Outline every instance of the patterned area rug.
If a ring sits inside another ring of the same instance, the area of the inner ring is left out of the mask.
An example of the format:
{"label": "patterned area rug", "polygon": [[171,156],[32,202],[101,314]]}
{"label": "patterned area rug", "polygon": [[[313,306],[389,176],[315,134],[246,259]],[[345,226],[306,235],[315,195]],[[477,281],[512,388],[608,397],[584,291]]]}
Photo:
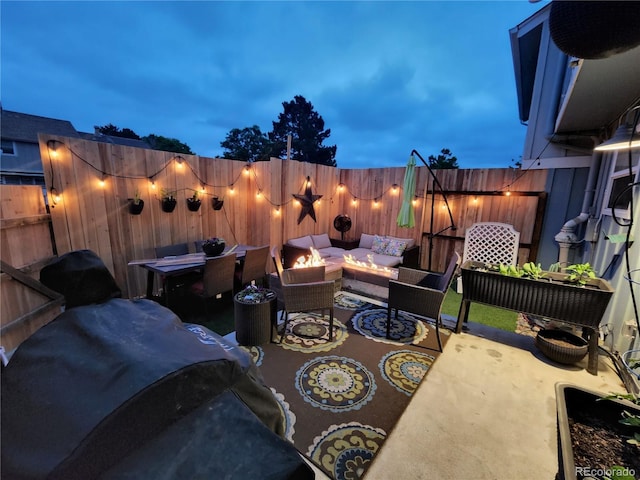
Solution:
{"label": "patterned area rug", "polygon": [[[350,293],[340,292],[335,296],[334,341],[328,342],[328,319],[312,314],[292,315],[282,342],[247,348],[260,368],[267,383],[279,400],[285,416],[287,437],[304,454],[328,475],[336,480],[361,478],[409,402],[411,397],[438,355],[435,328],[425,321],[401,312],[397,320],[392,317],[392,340],[386,340],[386,305]],[[442,341],[445,345],[450,332],[441,328]],[[317,340],[300,335],[323,336]]]}

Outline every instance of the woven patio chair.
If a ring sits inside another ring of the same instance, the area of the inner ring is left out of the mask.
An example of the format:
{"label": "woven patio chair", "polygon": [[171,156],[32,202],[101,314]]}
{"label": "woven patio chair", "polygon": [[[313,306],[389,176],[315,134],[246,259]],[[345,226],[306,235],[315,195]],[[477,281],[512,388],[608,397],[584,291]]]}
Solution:
{"label": "woven patio chair", "polygon": [[460,265],[460,255],[454,252],[444,273],[436,273],[400,267],[399,269],[398,280],[389,280],[389,293],[386,329],[386,337],[390,338],[391,311],[395,308],[395,318],[397,319],[399,310],[435,320],[436,333],[439,351],[443,352],[439,329],[441,321],[441,309],[447,291],[451,284],[455,272]]}
{"label": "woven patio chair", "polygon": [[[194,274],[193,272],[173,278],[170,283],[164,276],[160,275],[159,278],[162,290],[168,289],[165,296],[168,304],[170,295],[182,294],[185,288],[199,278],[199,274]],[[174,256],[185,255],[189,253],[188,244],[186,243],[181,243],[177,244],[167,245],[155,248],[155,252],[156,258],[162,258],[170,256]]]}
{"label": "woven patio chair", "polygon": [[323,318],[325,310],[329,310],[329,341],[333,341],[334,293],[334,281],[325,279],[325,266],[290,269],[283,269],[279,250],[275,246],[272,255],[281,284],[281,294],[278,298],[282,300],[284,323],[280,339],[281,343],[286,331],[290,313],[320,311]]}
{"label": "woven patio chair", "polygon": [[235,290],[237,291],[254,281],[260,281],[261,286],[265,284],[264,280],[267,274],[266,269],[269,253],[269,245],[253,249],[248,249],[245,254],[244,260],[237,265],[235,272]]}
{"label": "woven patio chair", "polygon": [[234,285],[234,275],[236,260],[236,255],[233,253],[226,255],[207,258],[202,276],[200,280],[193,283],[190,287],[190,292],[195,296],[203,301],[204,305],[205,315],[208,315],[208,304],[211,299],[221,297],[224,293],[233,291]]}

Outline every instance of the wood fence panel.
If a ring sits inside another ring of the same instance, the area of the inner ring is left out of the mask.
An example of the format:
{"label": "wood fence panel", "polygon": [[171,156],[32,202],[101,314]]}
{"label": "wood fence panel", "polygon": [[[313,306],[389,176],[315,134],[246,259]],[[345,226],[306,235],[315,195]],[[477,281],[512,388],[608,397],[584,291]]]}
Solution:
{"label": "wood fence panel", "polygon": [[[13,186],[3,185],[0,189],[0,252],[4,270],[17,270],[21,277],[27,278],[31,282],[37,283],[41,268],[54,258],[54,247],[51,234],[51,219],[46,210],[42,188],[38,186]],[[26,338],[60,313],[60,301],[52,303],[50,298],[18,281],[8,273],[1,273],[0,278],[0,344],[8,351],[13,350]]]}
{"label": "wood fence panel", "polygon": [[[514,224],[521,233],[524,244],[534,241],[537,208],[539,204],[538,193],[545,191],[546,171],[523,172],[511,169],[456,170],[437,170],[436,174],[447,195],[457,230],[449,229],[449,217],[440,190],[433,193],[433,180],[427,167],[416,167],[415,228],[398,228],[396,220],[402,202],[405,167],[365,169],[338,169],[328,166],[276,159],[251,164],[248,176],[243,173],[246,164],[240,161],[183,155],[182,167],[171,153],[44,135],[39,139],[48,189],[53,185],[63,193],[63,199],[52,211],[53,228],[61,252],[90,247],[103,258],[127,296],[143,295],[146,281],[144,269],[125,266],[130,260],[153,257],[156,246],[187,242],[191,249],[194,241],[212,236],[223,237],[229,243],[280,245],[290,238],[311,234],[328,233],[333,239],[341,236],[333,227],[333,219],[339,214],[349,214],[354,225],[344,238],[357,240],[363,232],[414,238],[420,245],[433,234],[440,233],[433,240],[432,256],[434,265],[445,265],[449,254],[461,244],[466,228],[477,221],[501,221]],[[293,201],[292,193],[304,194],[306,176],[312,181],[313,194],[323,196],[314,206],[317,222],[308,217],[297,223],[302,207]],[[175,191],[178,203],[173,213],[162,212],[160,202],[162,187]],[[206,187],[200,211],[189,212],[185,201],[203,182]],[[137,187],[145,204],[142,215],[134,216],[128,213],[128,198],[132,198]],[[60,156],[48,163],[47,140],[58,140]],[[215,212],[210,204],[214,194],[224,201],[223,209]],[[103,170],[109,175],[104,189],[97,184]],[[502,196],[507,188],[522,195]],[[427,253],[423,247],[422,266]]]}

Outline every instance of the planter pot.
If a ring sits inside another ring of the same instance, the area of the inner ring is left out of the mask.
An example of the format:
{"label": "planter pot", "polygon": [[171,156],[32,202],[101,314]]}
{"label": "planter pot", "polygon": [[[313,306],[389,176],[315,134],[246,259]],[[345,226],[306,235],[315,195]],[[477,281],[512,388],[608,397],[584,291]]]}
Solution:
{"label": "planter pot", "polygon": [[198,200],[194,200],[190,198],[187,199],[187,204],[188,210],[194,212],[198,211],[201,205],[201,200],[197,199]]}
{"label": "planter pot", "polygon": [[584,288],[564,282],[566,274],[554,272],[544,272],[544,278],[537,280],[507,276],[493,272],[476,270],[484,264],[477,262],[466,262],[461,269],[464,299],[558,320],[577,325],[597,328],[614,291],[610,284],[602,278],[593,279]]}
{"label": "planter pot", "polygon": [[549,330],[540,330],[535,338],[535,344],[542,352],[548,358],[556,362],[564,364],[573,364],[582,360],[588,354],[588,342],[584,339],[569,332],[551,329]]}
{"label": "planter pot", "polygon": [[142,212],[144,205],[144,201],[140,199],[136,205],[132,199],[129,203],[129,210],[130,214],[134,215],[138,215]]}
{"label": "planter pot", "polygon": [[212,205],[213,209],[217,211],[222,209],[224,202],[225,201],[221,200],[217,197],[213,197],[212,200]]}
{"label": "planter pot", "polygon": [[[603,394],[566,383],[559,383],[555,386],[559,437],[559,477],[566,480],[581,479],[596,472],[597,478],[601,478],[615,465],[635,470],[635,476],[640,472],[640,455],[638,455],[638,447],[625,441],[639,430],[619,423],[624,410],[640,416],[640,407],[630,402],[621,400],[602,400]],[[614,473],[610,478],[617,478]]]}
{"label": "planter pot", "polygon": [[205,255],[210,257],[219,255],[223,252],[225,247],[225,243],[211,244],[203,243],[202,247],[202,251],[206,254]]}
{"label": "planter pot", "polygon": [[274,296],[270,299],[260,303],[245,303],[238,299],[238,293],[234,298],[234,318],[237,344],[250,346],[266,344],[272,340],[272,331],[277,315],[277,304],[275,292],[271,292]]}
{"label": "planter pot", "polygon": [[175,198],[172,198],[168,199],[162,199],[161,205],[164,212],[171,213],[175,209],[177,202]]}
{"label": "planter pot", "polygon": [[587,369],[591,374],[596,375],[598,366],[597,337],[596,331],[614,291],[610,284],[605,280],[600,278],[592,279],[584,288],[565,282],[566,274],[554,272],[543,272],[545,277],[540,280],[507,276],[481,269],[486,265],[480,262],[466,261],[461,268],[463,295],[455,332],[462,332],[462,323],[467,321],[470,305],[472,301],[557,320],[565,323],[586,328],[584,335],[589,338],[589,360]]}

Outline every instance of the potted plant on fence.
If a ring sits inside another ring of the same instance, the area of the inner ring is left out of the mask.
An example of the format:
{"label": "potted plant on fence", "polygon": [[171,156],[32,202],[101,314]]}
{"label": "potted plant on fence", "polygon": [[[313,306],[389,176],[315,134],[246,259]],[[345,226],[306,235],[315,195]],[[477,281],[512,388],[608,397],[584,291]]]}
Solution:
{"label": "potted plant on fence", "polygon": [[134,198],[129,199],[129,212],[133,215],[138,215],[142,212],[144,205],[144,201],[140,197],[138,188],[134,193]]}
{"label": "potted plant on fence", "polygon": [[188,198],[187,199],[187,206],[189,210],[190,211],[195,212],[199,209],[201,205],[201,201],[198,197],[198,192],[194,191],[192,196]]}
{"label": "potted plant on fence", "polygon": [[165,212],[170,213],[175,209],[177,202],[175,196],[175,192],[165,189],[163,189],[161,193],[162,196],[161,201],[162,210]]}
{"label": "potted plant on fence", "polygon": [[224,250],[226,244],[223,238],[213,237],[204,241],[202,245],[202,250],[206,256],[217,256],[221,254]]}
{"label": "potted plant on fence", "polygon": [[224,201],[220,199],[216,196],[213,196],[212,199],[212,205],[213,209],[217,211],[221,209],[222,209]]}

